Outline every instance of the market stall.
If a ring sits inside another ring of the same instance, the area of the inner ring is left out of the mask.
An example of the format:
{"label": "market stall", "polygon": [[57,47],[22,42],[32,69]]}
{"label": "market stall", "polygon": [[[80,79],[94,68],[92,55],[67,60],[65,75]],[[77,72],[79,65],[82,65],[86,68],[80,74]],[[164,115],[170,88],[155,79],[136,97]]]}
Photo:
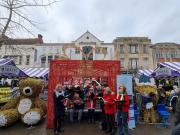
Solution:
{"label": "market stall", "polygon": [[154,72],[153,71],[152,69],[141,69],[143,70],[138,70],[138,74],[141,75],[143,74],[147,76],[152,76],[150,75]]}
{"label": "market stall", "polygon": [[12,59],[6,59],[2,58],[1,60],[0,58],[0,103],[4,103],[8,101],[13,97],[17,96],[18,94],[18,90],[17,85],[14,80],[17,80],[17,78],[23,78],[28,76],[21,70],[16,66]]}
{"label": "market stall", "polygon": [[152,76],[159,79],[164,78],[176,78],[176,80],[179,87],[180,85],[180,62],[162,62],[164,63],[160,63],[154,71],[153,70]]}
{"label": "market stall", "polygon": [[22,68],[22,71],[28,75],[29,77],[33,77],[38,78],[48,79],[49,69],[50,68]]}
{"label": "market stall", "polygon": [[0,77],[3,78],[1,77],[12,78],[16,78],[27,77],[27,75],[21,70],[16,66],[12,59],[6,59],[2,58],[1,60],[0,58]]}
{"label": "market stall", "polygon": [[[173,110],[175,109],[176,101],[177,100],[179,91],[180,87],[180,62],[163,62],[162,64],[161,62],[153,72],[152,75],[157,81],[158,86],[157,84],[158,88],[159,86],[162,87],[160,93],[163,93],[165,95],[164,98],[165,101],[164,104],[169,107],[172,107],[172,111]],[[175,98],[172,97],[176,97],[176,99],[176,100],[172,100],[175,99]],[[174,104],[173,106],[171,105]]]}

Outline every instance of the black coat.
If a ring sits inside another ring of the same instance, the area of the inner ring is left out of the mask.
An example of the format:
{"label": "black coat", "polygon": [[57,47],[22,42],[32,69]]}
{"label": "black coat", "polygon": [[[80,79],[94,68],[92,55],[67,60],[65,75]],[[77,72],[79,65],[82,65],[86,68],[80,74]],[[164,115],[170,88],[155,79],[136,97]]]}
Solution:
{"label": "black coat", "polygon": [[179,95],[178,100],[176,104],[175,117],[176,117],[175,121],[175,125],[176,125],[180,124],[180,97]]}
{"label": "black coat", "polygon": [[56,96],[55,92],[53,93],[54,105],[54,115],[58,117],[59,116],[63,116],[65,113],[64,99],[65,97],[62,95],[61,95],[57,97]]}

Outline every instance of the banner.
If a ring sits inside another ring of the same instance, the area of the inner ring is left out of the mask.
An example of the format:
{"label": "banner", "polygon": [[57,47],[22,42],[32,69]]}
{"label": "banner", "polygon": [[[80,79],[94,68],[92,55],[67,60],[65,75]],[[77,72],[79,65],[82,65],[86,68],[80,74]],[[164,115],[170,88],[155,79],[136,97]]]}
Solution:
{"label": "banner", "polygon": [[118,75],[117,78],[117,90],[119,90],[119,86],[122,85],[124,85],[126,87],[128,94],[129,95],[133,95],[132,84],[132,75],[124,74],[120,75]]}
{"label": "banner", "polygon": [[163,67],[156,70],[156,76],[171,76],[171,69],[170,69],[166,67]]}
{"label": "banner", "polygon": [[0,66],[0,74],[13,74],[18,76],[20,71],[16,66],[8,65],[4,65]]}

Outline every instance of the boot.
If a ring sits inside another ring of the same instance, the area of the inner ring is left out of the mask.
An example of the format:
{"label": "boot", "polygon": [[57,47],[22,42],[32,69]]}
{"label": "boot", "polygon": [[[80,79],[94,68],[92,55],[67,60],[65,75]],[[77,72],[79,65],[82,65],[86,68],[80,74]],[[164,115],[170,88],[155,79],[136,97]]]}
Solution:
{"label": "boot", "polygon": [[115,135],[116,134],[116,130],[117,129],[113,128],[111,134],[111,135]]}
{"label": "boot", "polygon": [[107,131],[106,129],[106,133],[111,133],[112,131],[112,127],[110,123],[108,125]]}

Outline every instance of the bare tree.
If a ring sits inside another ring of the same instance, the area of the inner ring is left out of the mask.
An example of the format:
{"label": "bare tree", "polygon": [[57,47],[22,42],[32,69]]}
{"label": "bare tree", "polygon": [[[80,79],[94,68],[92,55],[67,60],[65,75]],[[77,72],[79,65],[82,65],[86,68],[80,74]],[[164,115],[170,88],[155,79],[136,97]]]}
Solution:
{"label": "bare tree", "polygon": [[33,27],[38,28],[38,23],[34,21],[31,17],[29,13],[30,10],[29,9],[33,10],[33,8],[42,7],[47,7],[51,5],[57,1],[55,0],[0,0],[0,41],[1,45],[7,38],[7,35],[15,33],[13,32],[16,31],[24,31],[32,35],[33,35],[32,28]]}

